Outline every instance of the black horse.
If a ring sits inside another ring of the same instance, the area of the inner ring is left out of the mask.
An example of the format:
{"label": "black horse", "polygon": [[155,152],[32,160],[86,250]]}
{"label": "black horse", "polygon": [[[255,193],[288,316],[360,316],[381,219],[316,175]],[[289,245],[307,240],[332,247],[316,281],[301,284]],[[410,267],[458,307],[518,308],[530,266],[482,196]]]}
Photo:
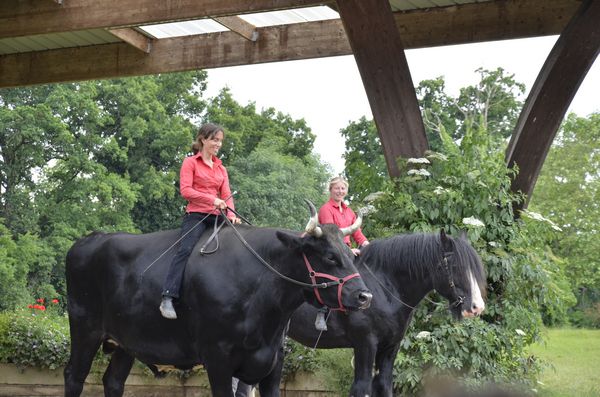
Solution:
{"label": "black horse", "polygon": [[[185,273],[177,320],[166,320],[160,314],[158,308],[161,297],[161,285],[175,249],[161,257],[178,238],[178,230],[141,235],[119,233],[109,234],[95,233],[78,241],[68,252],[66,267],[71,345],[70,359],[65,369],[65,397],[79,397],[95,354],[101,344],[113,353],[103,379],[105,397],[119,397],[123,395],[125,381],[135,358],[151,367],[170,365],[180,368],[189,368],[202,363],[206,368],[213,396],[232,397],[231,376],[253,384],[259,382],[263,396],[278,395],[280,391],[269,382],[279,382],[279,355],[284,329],[293,311],[305,301],[315,304],[321,300],[334,307],[342,305],[351,310],[366,308],[372,297],[356,270],[349,250],[343,243],[341,230],[331,225],[317,226],[315,210],[311,203],[311,217],[305,235],[282,230],[244,226],[238,228],[224,227],[220,235],[221,249],[210,256],[203,256],[197,249],[190,256]],[[319,296],[305,294],[318,284]],[[323,277],[314,277],[314,272],[329,274]],[[159,261],[149,268],[153,260],[160,257]],[[343,231],[351,234],[353,227]],[[245,247],[240,236],[248,243]]]}
{"label": "black horse", "polygon": [[[354,263],[373,294],[373,301],[369,310],[349,313],[332,312],[327,323],[328,330],[321,334],[317,348],[354,348],[355,377],[349,394],[354,397],[375,396],[392,396],[392,377],[393,363],[415,307],[430,291],[435,290],[449,300],[451,313],[457,318],[479,315],[484,309],[482,293],[485,289],[485,274],[479,256],[466,239],[449,237],[443,231],[439,234],[424,234],[398,235],[384,240],[376,240],[361,250],[361,254]],[[318,309],[304,304],[292,316],[289,331],[290,337],[308,347],[314,347],[319,334],[314,325]]]}

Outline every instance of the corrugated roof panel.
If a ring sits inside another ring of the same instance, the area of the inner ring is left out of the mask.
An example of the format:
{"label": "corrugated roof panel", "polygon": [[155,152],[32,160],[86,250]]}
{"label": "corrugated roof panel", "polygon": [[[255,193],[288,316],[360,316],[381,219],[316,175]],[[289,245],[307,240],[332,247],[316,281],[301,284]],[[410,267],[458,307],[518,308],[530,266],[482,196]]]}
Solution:
{"label": "corrugated roof panel", "polygon": [[71,32],[50,34],[0,39],[0,54],[6,54],[55,49],[59,48],[74,47],[94,45],[117,42],[122,41],[103,29],[95,29],[86,31],[75,31]]}
{"label": "corrugated roof panel", "polygon": [[34,51],[39,49],[37,44],[28,38],[26,37],[17,37],[13,39],[15,43],[15,46],[20,49],[21,52],[25,52]]}
{"label": "corrugated roof panel", "polygon": [[0,41],[0,54],[7,54],[19,52],[17,47],[15,47],[15,43],[11,40],[3,39],[1,40]]}

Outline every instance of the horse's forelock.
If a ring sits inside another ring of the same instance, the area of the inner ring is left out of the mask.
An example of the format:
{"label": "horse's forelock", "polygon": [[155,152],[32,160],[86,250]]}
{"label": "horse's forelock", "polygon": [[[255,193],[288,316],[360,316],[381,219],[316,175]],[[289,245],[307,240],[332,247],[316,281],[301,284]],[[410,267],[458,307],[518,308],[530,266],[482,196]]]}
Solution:
{"label": "horse's forelock", "polygon": [[[453,239],[454,245],[454,252],[457,257],[457,265],[463,267],[467,267],[464,270],[470,270],[478,285],[483,294],[485,290],[486,278],[480,257],[475,250],[467,240],[460,238]],[[462,274],[467,274],[463,271]]]}

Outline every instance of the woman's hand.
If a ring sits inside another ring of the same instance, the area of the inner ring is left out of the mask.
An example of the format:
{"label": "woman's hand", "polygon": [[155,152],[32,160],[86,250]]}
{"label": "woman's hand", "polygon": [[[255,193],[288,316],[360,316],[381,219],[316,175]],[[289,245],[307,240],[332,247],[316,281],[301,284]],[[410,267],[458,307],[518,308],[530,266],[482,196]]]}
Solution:
{"label": "woman's hand", "polygon": [[215,198],[214,203],[213,203],[216,209],[221,209],[223,210],[227,208],[227,204],[224,200],[217,198]]}
{"label": "woman's hand", "polygon": [[231,224],[241,224],[241,219],[236,217],[232,218],[229,220],[233,223]]}
{"label": "woman's hand", "polygon": [[356,256],[359,256],[360,254],[360,249],[355,248],[351,248],[352,253]]}

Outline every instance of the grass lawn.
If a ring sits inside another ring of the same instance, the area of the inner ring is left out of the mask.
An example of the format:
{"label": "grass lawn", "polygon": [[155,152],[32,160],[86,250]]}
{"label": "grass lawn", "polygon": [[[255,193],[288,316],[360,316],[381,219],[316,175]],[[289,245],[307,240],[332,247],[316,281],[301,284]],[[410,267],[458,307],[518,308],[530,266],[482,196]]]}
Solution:
{"label": "grass lawn", "polygon": [[547,329],[546,345],[536,345],[531,348],[532,353],[550,363],[553,367],[545,370],[540,379],[544,385],[539,385],[539,397],[600,397],[600,330],[564,329]]}

